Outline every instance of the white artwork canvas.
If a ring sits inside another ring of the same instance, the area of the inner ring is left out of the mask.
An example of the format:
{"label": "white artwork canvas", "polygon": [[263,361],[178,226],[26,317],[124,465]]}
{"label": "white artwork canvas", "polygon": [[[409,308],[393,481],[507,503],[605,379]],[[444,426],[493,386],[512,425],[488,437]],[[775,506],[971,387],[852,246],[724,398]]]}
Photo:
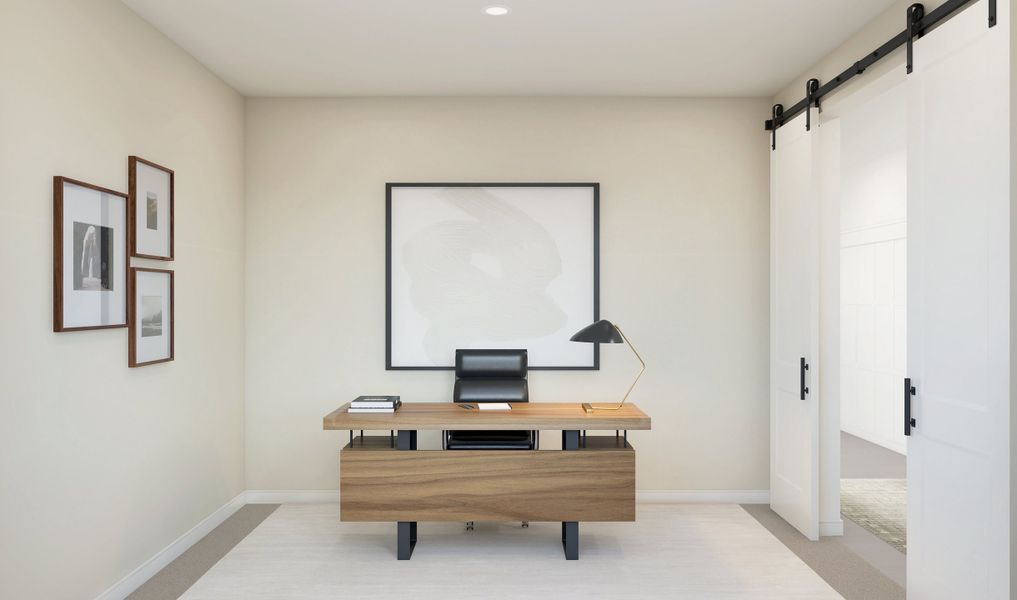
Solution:
{"label": "white artwork canvas", "polygon": [[388,184],[388,320],[387,369],[453,369],[455,349],[504,348],[527,349],[530,369],[598,369],[597,345],[569,342],[570,335],[598,319],[598,184]]}

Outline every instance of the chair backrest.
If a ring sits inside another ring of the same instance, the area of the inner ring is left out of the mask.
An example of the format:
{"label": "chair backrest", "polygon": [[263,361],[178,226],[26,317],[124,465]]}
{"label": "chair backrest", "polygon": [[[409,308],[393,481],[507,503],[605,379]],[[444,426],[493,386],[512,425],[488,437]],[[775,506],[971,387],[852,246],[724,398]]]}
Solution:
{"label": "chair backrest", "polygon": [[506,349],[458,349],[456,353],[456,379],[453,396],[453,402],[528,402],[527,367],[527,351]]}

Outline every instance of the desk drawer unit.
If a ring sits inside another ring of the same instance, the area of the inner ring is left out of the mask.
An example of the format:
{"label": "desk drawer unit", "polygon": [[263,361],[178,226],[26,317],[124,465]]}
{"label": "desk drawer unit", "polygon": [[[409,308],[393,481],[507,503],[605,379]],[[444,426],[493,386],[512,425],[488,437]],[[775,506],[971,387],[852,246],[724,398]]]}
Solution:
{"label": "desk drawer unit", "polygon": [[527,451],[458,451],[424,450],[401,451],[391,447],[388,436],[359,436],[340,451],[340,500],[341,520],[350,522],[399,521],[635,521],[635,451],[624,439],[613,436],[589,436],[584,446],[572,451],[543,450]]}

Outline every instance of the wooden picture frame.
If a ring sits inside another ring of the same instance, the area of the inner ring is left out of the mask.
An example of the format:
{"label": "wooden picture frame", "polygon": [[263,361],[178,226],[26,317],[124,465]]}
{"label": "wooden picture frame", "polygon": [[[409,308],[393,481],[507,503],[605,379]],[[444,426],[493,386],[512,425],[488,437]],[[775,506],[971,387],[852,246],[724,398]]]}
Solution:
{"label": "wooden picture frame", "polygon": [[64,332],[127,327],[127,274],[130,231],[127,222],[127,194],[63,176],[54,176],[53,181],[53,292],[53,332]]}
{"label": "wooden picture frame", "polygon": [[[128,359],[131,368],[173,361],[175,357],[175,312],[174,271],[170,270],[138,267],[132,267],[129,271],[127,288],[129,296],[128,325],[129,332]],[[146,306],[146,300],[157,296],[138,293],[139,279],[151,274],[165,276],[167,280],[165,290],[158,296],[161,300],[158,304],[158,313],[156,316],[154,307]],[[161,337],[169,335],[163,341],[146,344],[144,337]],[[157,347],[164,346],[167,351],[153,357],[152,348],[147,346]],[[168,326],[165,318],[168,313]],[[150,317],[154,322],[149,322]]]}
{"label": "wooden picture frame", "polygon": [[[131,155],[128,160],[128,208],[130,236],[130,255],[134,257],[157,260],[170,261],[174,260],[174,212],[175,206],[174,171],[165,167],[137,156]],[[143,188],[145,193],[145,206],[139,205],[140,192],[138,188]],[[139,211],[145,208],[145,219],[139,218]],[[159,195],[166,195],[165,205],[160,200]]]}

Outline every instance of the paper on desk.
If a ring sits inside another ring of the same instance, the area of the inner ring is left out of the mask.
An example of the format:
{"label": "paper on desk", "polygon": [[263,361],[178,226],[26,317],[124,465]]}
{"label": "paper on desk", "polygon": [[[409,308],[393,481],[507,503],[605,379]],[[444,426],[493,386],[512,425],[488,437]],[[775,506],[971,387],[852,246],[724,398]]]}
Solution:
{"label": "paper on desk", "polygon": [[477,405],[479,410],[510,410],[511,408],[510,403],[501,402],[487,403],[483,402],[479,402]]}

